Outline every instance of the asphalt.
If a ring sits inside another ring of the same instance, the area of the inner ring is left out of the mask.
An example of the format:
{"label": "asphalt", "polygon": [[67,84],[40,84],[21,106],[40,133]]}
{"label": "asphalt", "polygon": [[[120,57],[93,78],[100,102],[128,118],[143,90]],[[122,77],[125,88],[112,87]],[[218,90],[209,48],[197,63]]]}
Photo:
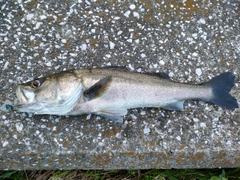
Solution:
{"label": "asphalt", "polygon": [[[84,1],[80,0],[62,1],[32,1],[12,0],[6,1],[0,0],[0,72],[0,101],[2,105],[14,102],[16,85],[39,77],[69,69],[75,69],[81,67],[124,66],[133,71],[142,72],[165,72],[175,81],[196,84],[204,82],[223,72],[230,71],[235,75],[235,85],[230,93],[240,102],[240,25],[240,3],[234,0],[224,1],[195,1],[191,0],[173,1],[152,1],[147,0],[123,2],[119,1]],[[15,112],[6,112],[3,105],[0,112],[0,169],[137,169],[160,168],[207,168],[240,167],[240,109],[229,110],[211,104],[198,101],[186,101],[184,112],[174,111],[168,111],[157,108],[146,108],[129,110],[124,119],[124,123],[115,123],[95,115],[86,115],[75,117],[45,115],[41,116]]]}

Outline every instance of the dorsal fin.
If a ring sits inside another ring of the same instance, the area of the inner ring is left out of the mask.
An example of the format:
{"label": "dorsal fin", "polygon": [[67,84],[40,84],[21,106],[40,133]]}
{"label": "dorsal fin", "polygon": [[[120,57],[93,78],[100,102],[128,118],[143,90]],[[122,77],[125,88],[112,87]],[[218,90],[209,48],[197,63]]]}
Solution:
{"label": "dorsal fin", "polygon": [[108,76],[100,80],[96,83],[86,90],[84,91],[84,95],[90,100],[99,96],[104,93],[107,88],[108,87],[110,83],[112,78],[110,77],[112,76]]}
{"label": "dorsal fin", "polygon": [[117,70],[127,71],[128,70],[126,66],[105,66],[100,68],[106,69]]}
{"label": "dorsal fin", "polygon": [[153,76],[155,76],[165,79],[170,79],[169,75],[167,73],[163,72],[158,72],[160,73],[145,73],[145,74]]}

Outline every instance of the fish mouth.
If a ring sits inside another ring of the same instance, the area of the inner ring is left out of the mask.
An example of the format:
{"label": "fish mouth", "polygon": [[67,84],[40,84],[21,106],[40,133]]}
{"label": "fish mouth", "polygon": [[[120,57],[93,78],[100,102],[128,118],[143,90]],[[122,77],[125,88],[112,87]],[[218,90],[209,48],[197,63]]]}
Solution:
{"label": "fish mouth", "polygon": [[34,92],[31,91],[24,88],[23,88],[19,85],[16,90],[17,102],[18,105],[31,103],[32,100],[34,96]]}

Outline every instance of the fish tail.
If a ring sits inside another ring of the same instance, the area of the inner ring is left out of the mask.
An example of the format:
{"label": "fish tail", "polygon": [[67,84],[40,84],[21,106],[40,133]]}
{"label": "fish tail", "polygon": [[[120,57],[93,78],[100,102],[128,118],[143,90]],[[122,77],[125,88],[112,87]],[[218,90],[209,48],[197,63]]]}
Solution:
{"label": "fish tail", "polygon": [[238,104],[236,99],[232,96],[231,96],[230,92],[232,88],[234,85],[234,75],[230,72],[225,72],[215,77],[209,81],[205,83],[201,84],[212,88],[212,92],[213,96],[211,99],[201,99],[204,101],[209,102],[214,104],[225,108],[232,109],[238,108]]}

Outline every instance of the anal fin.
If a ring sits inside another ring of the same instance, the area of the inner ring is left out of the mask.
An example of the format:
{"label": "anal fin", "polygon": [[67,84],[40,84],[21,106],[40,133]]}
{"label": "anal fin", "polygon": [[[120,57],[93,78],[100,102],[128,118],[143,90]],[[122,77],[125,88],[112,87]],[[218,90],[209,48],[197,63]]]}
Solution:
{"label": "anal fin", "polygon": [[164,106],[161,107],[168,110],[176,110],[183,111],[184,109],[183,105],[185,101],[186,100],[178,100],[178,101],[171,103],[168,104]]}

